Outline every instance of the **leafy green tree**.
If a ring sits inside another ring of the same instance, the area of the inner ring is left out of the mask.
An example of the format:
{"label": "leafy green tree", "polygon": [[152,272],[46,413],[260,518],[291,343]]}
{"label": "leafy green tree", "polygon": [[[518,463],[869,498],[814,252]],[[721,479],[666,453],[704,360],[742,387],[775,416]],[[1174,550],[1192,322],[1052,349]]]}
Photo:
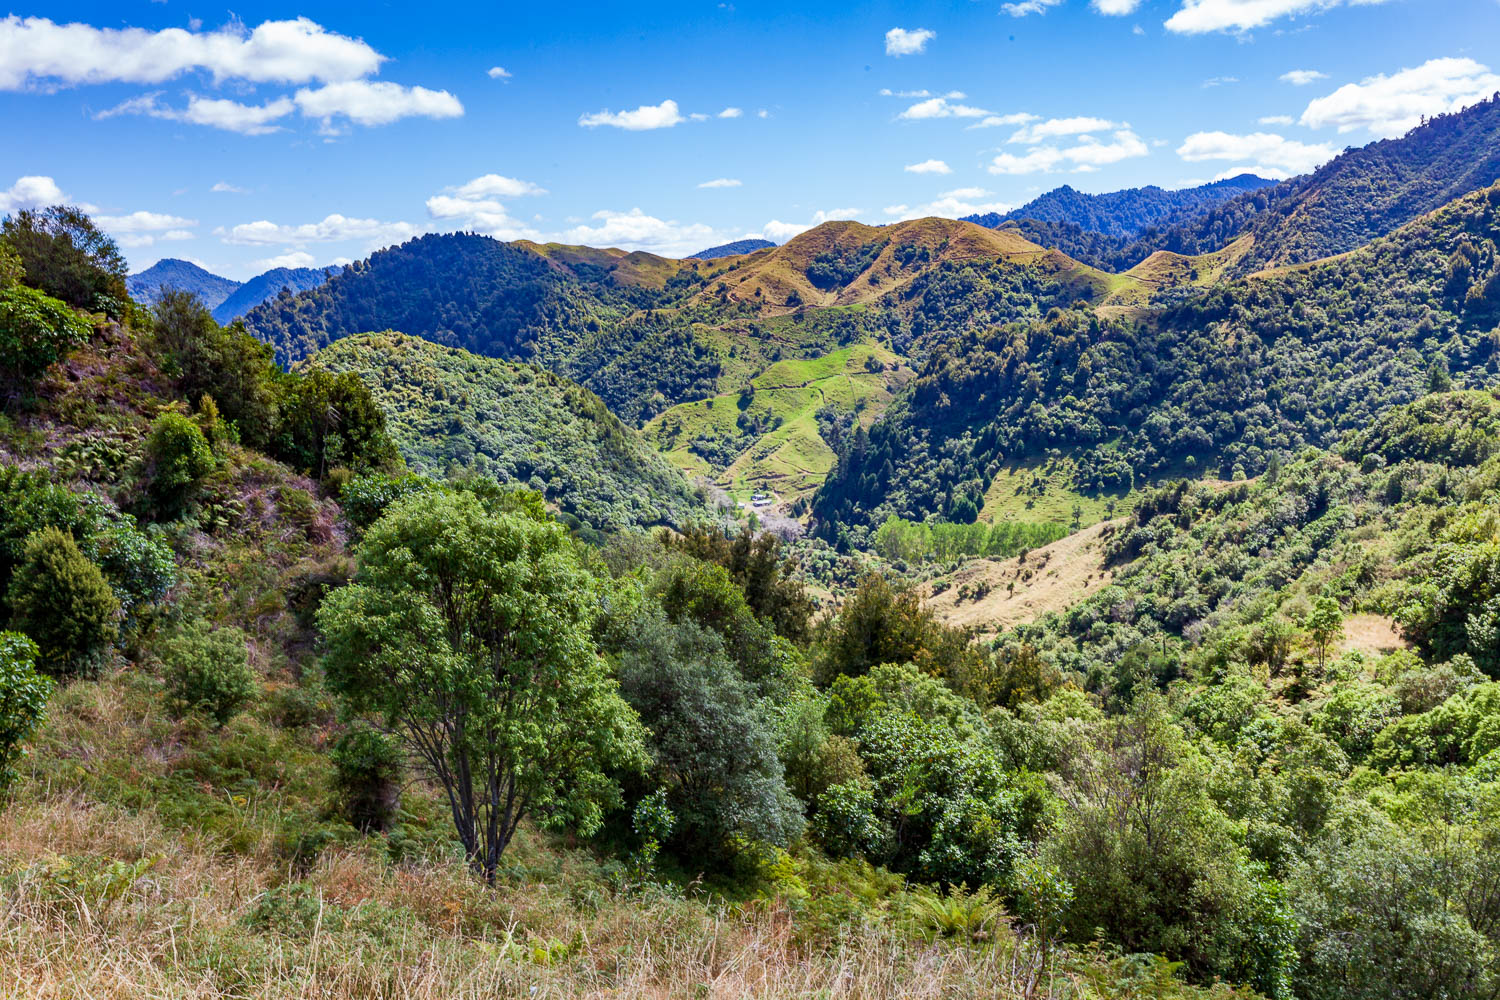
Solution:
{"label": "leafy green tree", "polygon": [[666,792],[668,805],[678,820],[672,845],[685,857],[703,853],[723,857],[751,842],[785,845],[802,829],[802,808],[787,788],[773,730],[754,697],[753,689],[739,674],[717,634],[691,621],[670,622],[648,610],[637,619],[634,640],[619,653],[620,692],[638,713],[650,733],[648,745],[654,761],[652,780]]}
{"label": "leafy green tree", "polygon": [[215,469],[217,463],[211,447],[196,423],[179,413],[167,411],[155,420],[147,438],[145,451],[150,464],[148,491],[156,514],[162,519],[171,520],[179,517],[205,477]]}
{"label": "leafy green tree", "polygon": [[92,330],[89,324],[65,304],[35,289],[18,286],[0,289],[0,374],[16,381],[34,378],[72,349],[87,342]]}
{"label": "leafy green tree", "polygon": [[255,448],[266,449],[276,426],[276,382],[280,375],[274,364],[272,349],[245,332],[241,324],[221,328],[197,297],[187,292],[168,290],[153,308],[154,334],[176,376],[178,393],[185,399],[197,401],[205,395],[210,396],[226,420],[233,424],[241,441]]}
{"label": "leafy green tree", "polygon": [[1324,596],[1317,599],[1305,623],[1306,628],[1318,652],[1320,669],[1325,666],[1328,649],[1343,633],[1343,614],[1338,602],[1330,597]]}
{"label": "leafy green tree", "polygon": [[805,643],[810,637],[813,603],[801,582],[793,575],[797,568],[797,560],[781,557],[781,542],[774,534],[743,531],[731,538],[716,528],[689,525],[679,537],[666,536],[669,545],[683,550],[698,559],[719,564],[726,569],[735,583],[743,590],[746,602],[758,616],[770,622],[778,634],[798,643]]}
{"label": "leafy green tree", "polygon": [[75,307],[119,315],[128,296],[125,287],[126,263],[115,242],[96,225],[84,211],[72,206],[57,205],[38,210],[24,209],[6,217],[0,228],[0,237],[21,257],[25,283]]}
{"label": "leafy green tree", "polygon": [[120,605],[99,568],[82,554],[71,535],[55,527],[45,527],[26,540],[21,561],[11,580],[9,595],[13,627],[31,637],[41,650],[42,662],[50,672],[65,676],[86,670],[117,635],[117,618]]}
{"label": "leafy green tree", "polygon": [[24,276],[24,266],[19,255],[6,243],[0,240],[0,290],[8,289],[21,282]]}
{"label": "leafy green tree", "polygon": [[306,373],[280,380],[279,419],[271,450],[276,456],[322,480],[330,469],[341,466],[357,471],[396,468],[400,464],[396,449],[386,432],[385,417],[359,376],[351,372],[334,375],[317,367]]}
{"label": "leafy green tree", "polygon": [[400,805],[400,782],[403,761],[400,746],[386,734],[365,723],[357,723],[345,730],[334,744],[330,757],[335,768],[334,789],[345,817],[358,829],[368,832],[385,830],[394,820]]}
{"label": "leafy green tree", "polygon": [[190,714],[200,714],[222,728],[252,697],[256,691],[255,676],[248,659],[247,634],[233,626],[215,626],[205,619],[185,624],[177,634],[164,641],[159,648],[170,708],[180,717]]}
{"label": "leafy green tree", "polygon": [[36,643],[18,632],[0,631],[0,795],[16,780],[16,766],[25,754],[24,745],[44,718],[46,703],[52,689],[52,680],[37,673],[35,666],[39,653]]}
{"label": "leafy green tree", "polygon": [[644,765],[642,729],[594,647],[590,629],[597,611],[597,583],[582,567],[562,526],[515,513],[492,513],[471,494],[420,494],[395,502],[361,544],[355,583],[328,596],[317,616],[328,646],[326,668],[329,684],[356,711],[377,713],[446,793],[457,835],[475,872],[492,884],[502,855],[523,818],[534,815],[545,825],[597,830],[605,808],[619,804],[619,790],[606,771]]}

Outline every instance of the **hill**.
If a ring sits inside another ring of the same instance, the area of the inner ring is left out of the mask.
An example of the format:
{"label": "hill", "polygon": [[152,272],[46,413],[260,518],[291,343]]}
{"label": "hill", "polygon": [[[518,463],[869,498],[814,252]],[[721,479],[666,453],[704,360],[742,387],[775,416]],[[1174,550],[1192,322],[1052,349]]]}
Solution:
{"label": "hill", "polygon": [[1039,482],[1060,474],[1080,495],[1123,492],[1162,475],[1202,469],[1227,480],[1261,474],[1274,460],[1310,445],[1329,446],[1346,430],[1367,426],[1386,409],[1415,399],[1435,383],[1478,388],[1499,382],[1500,342],[1492,333],[1500,316],[1500,189],[1499,185],[1471,194],[1349,255],[1224,283],[1144,320],[1077,310],[1055,314],[1040,324],[975,328],[935,349],[910,387],[866,434],[853,434],[840,447],[840,461],[816,500],[815,511],[829,533],[872,529],[891,514],[918,521],[932,515],[972,520],[1002,470]]}
{"label": "hill", "polygon": [[1270,186],[1276,182],[1248,174],[1193,187],[1173,190],[1150,186],[1094,195],[1082,193],[1067,185],[1055,189],[1010,212],[968,216],[963,220],[991,228],[1000,228],[1007,222],[1026,220],[1070,226],[1116,239],[1135,237],[1151,227],[1167,227],[1201,213],[1206,209],[1241,194]]}
{"label": "hill", "polygon": [[211,309],[214,319],[221,324],[226,324],[240,317],[259,304],[277,295],[284,289],[293,294],[317,287],[342,268],[336,267],[322,268],[276,268],[257,276],[242,284],[218,304],[204,303]]}
{"label": "hill", "polygon": [[696,253],[689,255],[689,259],[710,260],[731,256],[743,255],[762,249],[775,248],[777,244],[768,240],[753,238],[748,238],[712,247]]}
{"label": "hill", "polygon": [[597,396],[563,378],[527,365],[488,358],[414,337],[388,333],[346,337],[308,359],[304,365],[360,375],[385,414],[391,437],[412,468],[433,475],[469,470],[534,488],[564,513],[599,531],[712,520],[712,512],[687,481],[610,412]]}
{"label": "hill", "polygon": [[178,259],[166,258],[159,261],[146,270],[129,276],[125,283],[133,299],[148,304],[154,303],[163,290],[174,289],[189,292],[195,295],[210,309],[217,307],[242,286],[240,282],[218,276],[191,262]]}

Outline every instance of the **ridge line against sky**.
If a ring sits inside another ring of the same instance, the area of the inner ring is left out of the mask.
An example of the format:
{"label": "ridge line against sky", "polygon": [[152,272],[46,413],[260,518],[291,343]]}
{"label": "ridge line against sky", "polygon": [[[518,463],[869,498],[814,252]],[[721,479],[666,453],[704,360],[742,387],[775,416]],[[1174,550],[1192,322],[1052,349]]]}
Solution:
{"label": "ridge line against sky", "polygon": [[9,140],[0,151],[0,213],[64,200],[87,207],[119,241],[135,271],[170,255],[240,279],[271,267],[339,264],[428,231],[470,230],[500,237],[642,249],[674,257],[750,235],[781,242],[822,221],[849,217],[872,223],[1007,210],[1065,182],[1090,193],[1148,184],[1181,187],[1248,172],[1275,179],[1309,171],[1347,147],[1402,134],[1426,116],[1451,111],[1500,91],[1500,56],[1473,41],[1500,38],[1500,1],[1480,0],[1038,0],[845,8],[773,3],[667,2],[642,10],[433,4],[417,15],[318,4],[294,9],[263,4],[196,18],[168,3],[57,4],[0,18],[0,105]]}

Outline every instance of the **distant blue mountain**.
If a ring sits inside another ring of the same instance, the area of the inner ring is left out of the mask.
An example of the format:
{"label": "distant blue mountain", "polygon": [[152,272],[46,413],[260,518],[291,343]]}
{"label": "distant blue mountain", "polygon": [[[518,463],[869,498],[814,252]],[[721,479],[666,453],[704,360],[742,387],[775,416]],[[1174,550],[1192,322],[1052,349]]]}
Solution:
{"label": "distant blue mountain", "polygon": [[332,276],[343,269],[337,265],[324,268],[277,268],[266,272],[246,282],[213,309],[213,317],[221,324],[227,324],[242,316],[261,303],[278,295],[283,288],[287,288],[294,294],[320,286]]}
{"label": "distant blue mountain", "polygon": [[146,270],[128,277],[126,284],[132,298],[144,304],[154,304],[164,290],[173,289],[194,293],[210,310],[219,305],[242,286],[239,282],[216,275],[188,261],[168,258],[160,260]]}
{"label": "distant blue mountain", "polygon": [[689,259],[707,260],[749,253],[760,249],[776,247],[776,243],[762,239],[745,239],[713,247],[691,255]]}

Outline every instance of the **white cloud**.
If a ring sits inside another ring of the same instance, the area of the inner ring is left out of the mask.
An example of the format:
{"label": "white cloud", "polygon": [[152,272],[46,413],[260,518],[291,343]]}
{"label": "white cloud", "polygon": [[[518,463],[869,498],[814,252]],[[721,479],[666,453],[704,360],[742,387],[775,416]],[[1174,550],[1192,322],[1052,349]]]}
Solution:
{"label": "white cloud", "polygon": [[1441,58],[1431,60],[1418,67],[1404,69],[1390,76],[1378,75],[1367,78],[1356,84],[1348,84],[1328,95],[1311,101],[1299,119],[1302,125],[1314,128],[1336,126],[1340,134],[1366,127],[1372,134],[1382,137],[1399,136],[1419,124],[1421,117],[1451,112],[1478,101],[1500,90],[1500,76],[1490,72],[1489,67],[1468,58]]}
{"label": "white cloud", "polygon": [[98,215],[94,218],[100,227],[111,233],[126,234],[130,233],[157,232],[165,230],[178,230],[198,225],[197,221],[167,214],[144,211],[138,211],[122,216]]}
{"label": "white cloud", "polygon": [[159,103],[160,92],[153,92],[129,100],[95,115],[98,120],[123,115],[142,115],[160,119],[213,127],[246,135],[265,135],[281,129],[273,123],[294,112],[296,104],[289,98],[281,97],[262,105],[247,105],[231,100],[190,95],[186,108],[175,108]]}
{"label": "white cloud", "polygon": [[1241,135],[1213,131],[1191,134],[1177,150],[1178,156],[1189,162],[1221,160],[1257,165],[1236,169],[1235,173],[1250,171],[1261,173],[1266,170],[1297,174],[1309,172],[1335,155],[1338,151],[1330,144],[1309,144],[1287,139],[1275,133],[1256,133]]}
{"label": "white cloud", "polygon": [[1202,88],[1207,89],[1239,83],[1239,78],[1232,76],[1216,76],[1204,80],[1202,84]]}
{"label": "white cloud", "polygon": [[305,83],[313,80],[342,82],[376,73],[385,57],[361,40],[333,33],[307,18],[265,22],[248,33],[238,22],[208,33],[172,28],[154,32],[138,28],[110,29],[80,23],[58,24],[47,18],[10,16],[0,20],[0,89],[15,90],[34,84],[63,85],[99,84],[112,82],[159,83],[199,68],[210,73],[216,82],[231,79],[259,82]]}
{"label": "white cloud", "polygon": [[952,170],[946,162],[938,159],[929,159],[918,163],[910,164],[904,167],[905,172],[917,174],[935,174],[944,175],[951,174]]}
{"label": "white cloud", "polygon": [[1004,202],[982,201],[993,193],[981,187],[964,187],[940,194],[936,200],[927,204],[915,206],[897,205],[888,207],[884,210],[886,214],[900,220],[935,216],[947,218],[958,218],[992,212],[1003,213],[1014,207]]}
{"label": "white cloud", "polygon": [[926,28],[912,30],[894,27],[885,33],[885,51],[887,55],[896,57],[922,53],[930,40],[936,37],[936,32]]}
{"label": "white cloud", "polygon": [[700,250],[717,239],[719,234],[709,226],[701,224],[683,224],[673,220],[663,220],[646,214],[638,207],[626,212],[604,210],[594,213],[592,219],[595,225],[579,225],[563,234],[567,242],[597,247],[615,247],[632,250],[644,250],[666,256],[679,257]]}
{"label": "white cloud", "polygon": [[361,80],[353,80],[328,84],[316,89],[303,88],[296,93],[294,100],[304,116],[321,119],[327,126],[335,116],[345,117],[358,124],[368,126],[385,125],[405,117],[422,117],[438,119],[460,117],[464,112],[462,104],[448,90],[436,91],[419,86],[409,87],[390,82]]}
{"label": "white cloud", "polygon": [[170,230],[162,233],[142,233],[126,234],[116,237],[116,242],[122,247],[128,249],[137,249],[151,246],[161,242],[175,242],[196,239],[196,234],[186,230]]}
{"label": "white cloud", "polygon": [[759,109],[756,114],[758,118],[763,119],[768,119],[770,116],[770,112],[765,109]]}
{"label": "white cloud", "polygon": [[248,189],[223,181],[219,181],[212,186],[211,191],[215,193],[226,193],[245,194],[250,193]]}
{"label": "white cloud", "polygon": [[23,209],[30,209],[55,204],[65,203],[67,199],[52,177],[31,175],[21,177],[7,190],[0,193],[0,212],[7,213]]}
{"label": "white cloud", "polygon": [[384,222],[372,219],[351,218],[336,213],[329,215],[320,222],[292,225],[278,224],[263,220],[215,229],[214,233],[231,245],[292,245],[314,242],[333,242],[349,240],[361,240],[380,245],[387,245],[408,239],[426,230],[406,222]]}
{"label": "white cloud", "polygon": [[718,113],[717,117],[723,119],[735,119],[743,116],[743,109],[736,107],[727,107]]}
{"label": "white cloud", "polygon": [[968,118],[983,118],[991,113],[979,108],[960,104],[950,103],[946,97],[934,97],[912,105],[898,115],[898,118],[906,120],[922,120],[953,117]]}
{"label": "white cloud", "polygon": [[677,102],[669,99],[656,106],[644,105],[632,111],[613,112],[606,110],[580,116],[578,125],[591,128],[603,125],[629,130],[648,130],[675,126],[685,120],[681,114]]}
{"label": "white cloud", "polygon": [[1295,123],[1295,119],[1291,116],[1287,115],[1273,115],[1262,117],[1258,119],[1258,123],[1263,125],[1282,126],[1291,125]]}
{"label": "white cloud", "polygon": [[512,73],[507,70],[503,67],[498,65],[490,68],[487,72],[488,77],[492,79],[501,79],[503,80],[512,78]]}
{"label": "white cloud", "polygon": [[315,266],[316,258],[304,251],[291,251],[286,253],[253,262],[251,267],[262,272],[278,268],[305,268]]}
{"label": "white cloud", "polygon": [[1054,119],[1025,126],[1016,132],[1007,141],[1013,143],[1036,144],[1049,139],[1128,127],[1102,118],[1082,116]]}
{"label": "white cloud", "polygon": [[880,96],[912,99],[925,98],[933,96],[930,90],[924,89],[897,91],[888,88],[884,88],[879,91]]}
{"label": "white cloud", "polygon": [[1217,31],[1245,31],[1264,26],[1281,17],[1315,13],[1343,5],[1360,6],[1383,3],[1388,0],[1181,0],[1181,9],[1164,23],[1169,31],[1187,34],[1196,34]]}
{"label": "white cloud", "polygon": [[1112,16],[1122,16],[1131,14],[1140,6],[1141,0],[1092,0],[1092,5],[1099,13]]}
{"label": "white cloud", "polygon": [[448,226],[485,234],[501,240],[540,239],[540,234],[532,227],[510,215],[506,206],[492,198],[466,198],[440,194],[427,199],[426,205],[430,218],[446,222]]}
{"label": "white cloud", "polygon": [[968,126],[969,130],[994,127],[1010,127],[1018,125],[1025,125],[1039,120],[1039,116],[1027,113],[1012,113],[1004,115],[989,115],[973,125]]}
{"label": "white cloud", "polygon": [[1080,135],[1073,146],[1035,145],[1022,154],[1001,153],[993,159],[988,169],[991,174],[1019,175],[1051,171],[1058,168],[1071,166],[1077,172],[1091,172],[1101,166],[1149,154],[1148,146],[1137,134],[1125,127],[1113,132],[1107,143],[1091,135]]}
{"label": "white cloud", "polygon": [[764,238],[779,243],[783,243],[799,234],[829,221],[852,219],[863,212],[857,208],[842,208],[840,209],[820,210],[814,213],[811,221],[804,224],[784,222],[773,220],[765,224],[760,235]]}
{"label": "white cloud", "polygon": [[546,195],[547,191],[534,183],[491,173],[476,178],[464,184],[448,189],[461,198],[514,197]]}
{"label": "white cloud", "polygon": [[720,189],[740,187],[742,183],[739,179],[727,178],[717,178],[712,180],[698,184],[697,187],[701,189]]}
{"label": "white cloud", "polygon": [[1022,0],[1022,2],[1010,2],[1002,4],[1002,9],[1013,17],[1023,17],[1032,14],[1044,14],[1048,8],[1060,4],[1063,0]]}
{"label": "white cloud", "polygon": [[1294,69],[1283,74],[1278,78],[1283,82],[1289,83],[1295,86],[1306,86],[1319,80],[1327,78],[1327,74],[1316,70]]}

